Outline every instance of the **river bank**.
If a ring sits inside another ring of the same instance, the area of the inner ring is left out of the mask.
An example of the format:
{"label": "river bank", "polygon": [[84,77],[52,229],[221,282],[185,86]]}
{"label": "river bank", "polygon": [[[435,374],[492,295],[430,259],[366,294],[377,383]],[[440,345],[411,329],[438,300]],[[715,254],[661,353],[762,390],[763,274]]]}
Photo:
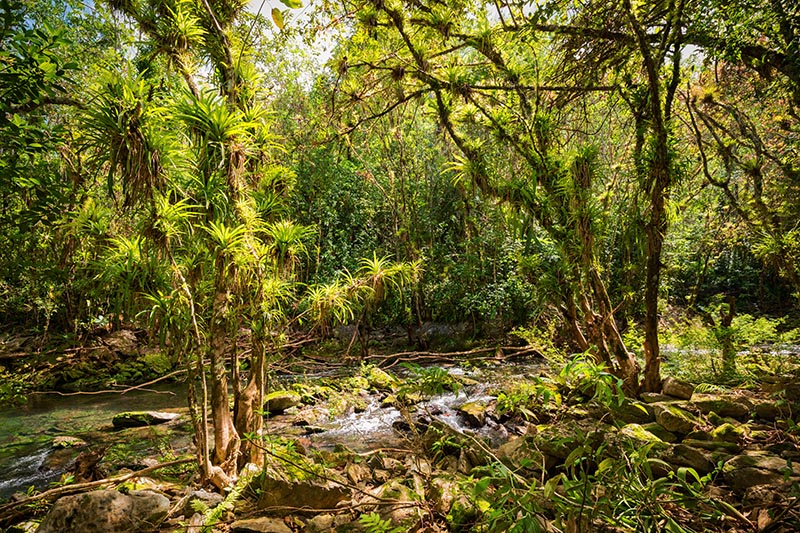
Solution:
{"label": "river bank", "polygon": [[[555,369],[541,359],[461,365],[395,367],[388,372],[367,364],[338,376],[308,376],[277,380],[265,407],[269,423],[260,441],[266,452],[265,463],[242,473],[237,490],[191,505],[201,487],[193,486],[192,467],[128,479],[122,487],[165,496],[170,504],[158,524],[159,531],[181,531],[192,524],[213,531],[399,531],[504,531],[516,527],[534,531],[630,531],[643,530],[703,531],[790,530],[799,522],[793,509],[800,477],[798,435],[793,422],[799,400],[792,375],[768,376],[750,390],[698,387],[668,379],[664,395],[645,395],[640,399],[624,398],[614,378],[581,358]],[[193,455],[185,416],[159,425],[112,430],[113,414],[101,407],[94,412],[101,427],[71,435],[85,443],[70,449],[73,455],[101,447],[106,455],[97,463],[100,475],[125,475],[138,469]],[[130,402],[142,410],[159,409],[181,414],[181,407],[169,407],[157,402],[179,400],[179,396],[156,395]]]}

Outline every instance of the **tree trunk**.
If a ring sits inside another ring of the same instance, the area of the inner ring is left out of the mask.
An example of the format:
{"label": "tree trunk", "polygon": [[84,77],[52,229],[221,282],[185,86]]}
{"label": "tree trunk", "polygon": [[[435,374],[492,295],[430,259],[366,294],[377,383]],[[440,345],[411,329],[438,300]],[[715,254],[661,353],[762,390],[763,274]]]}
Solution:
{"label": "tree trunk", "polygon": [[235,474],[236,460],[231,461],[233,454],[238,447],[239,437],[235,428],[229,403],[228,384],[225,353],[227,340],[224,310],[226,305],[227,295],[224,291],[217,291],[214,304],[214,315],[211,326],[209,353],[211,364],[211,395],[210,402],[212,418],[214,426],[214,442],[215,446],[213,463],[220,466],[227,475]]}
{"label": "tree trunk", "polygon": [[[262,339],[253,338],[253,342],[249,381],[240,393],[236,408],[235,428],[239,435],[257,437],[261,435],[263,428],[263,418],[260,412],[263,406],[265,389],[264,385],[265,363],[265,346]],[[239,469],[248,463],[261,464],[263,459],[263,451],[246,438],[241,442],[238,463]]]}

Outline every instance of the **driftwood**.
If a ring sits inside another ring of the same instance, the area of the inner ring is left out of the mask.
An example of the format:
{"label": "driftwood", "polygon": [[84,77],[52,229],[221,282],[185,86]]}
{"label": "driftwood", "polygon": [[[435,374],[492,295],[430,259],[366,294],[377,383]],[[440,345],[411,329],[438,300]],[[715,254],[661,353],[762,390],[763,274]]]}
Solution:
{"label": "driftwood", "polygon": [[376,359],[383,362],[379,365],[385,368],[389,368],[399,363],[408,362],[424,361],[428,362],[451,361],[454,357],[475,356],[479,356],[483,354],[492,354],[487,356],[476,357],[480,359],[489,359],[501,361],[506,361],[525,356],[537,356],[541,357],[541,353],[535,348],[530,346],[515,347],[489,346],[466,351],[454,352],[428,352],[420,351],[402,352],[384,355],[376,355],[369,358]]}
{"label": "driftwood", "polygon": [[196,461],[196,458],[185,458],[155,465],[135,472],[95,481],[60,486],[25,498],[20,500],[11,502],[0,506],[0,527],[6,527],[10,525],[18,518],[25,515],[30,510],[30,505],[36,502],[49,502],[61,497],[109,485],[116,485],[126,481],[158,470]]}

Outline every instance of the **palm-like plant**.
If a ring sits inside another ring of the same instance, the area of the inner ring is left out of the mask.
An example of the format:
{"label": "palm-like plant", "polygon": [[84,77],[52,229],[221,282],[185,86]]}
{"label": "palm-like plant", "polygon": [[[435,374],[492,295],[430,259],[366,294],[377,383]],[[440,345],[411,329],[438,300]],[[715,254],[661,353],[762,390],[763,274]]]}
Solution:
{"label": "palm-like plant", "polygon": [[99,167],[107,163],[107,184],[110,194],[114,195],[115,177],[121,177],[125,205],[129,206],[138,202],[151,199],[155,191],[164,190],[166,174],[162,162],[162,152],[163,136],[158,129],[165,119],[165,109],[153,102],[151,93],[153,89],[141,75],[129,76],[124,72],[107,71],[94,91],[92,105],[86,107],[84,115],[87,134],[88,148],[94,151],[93,161]]}
{"label": "palm-like plant", "polygon": [[308,253],[305,242],[315,232],[313,227],[301,225],[289,220],[281,220],[266,225],[265,232],[270,253],[274,261],[278,272],[287,275],[291,273],[299,260],[300,255]]}

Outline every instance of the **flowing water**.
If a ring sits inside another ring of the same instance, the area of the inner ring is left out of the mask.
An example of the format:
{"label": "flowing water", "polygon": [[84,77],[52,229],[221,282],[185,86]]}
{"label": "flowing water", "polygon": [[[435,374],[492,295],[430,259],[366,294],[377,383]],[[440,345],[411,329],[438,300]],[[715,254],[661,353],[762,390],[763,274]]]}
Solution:
{"label": "flowing water", "polygon": [[[79,396],[33,395],[26,406],[0,411],[0,502],[15,493],[33,487],[41,489],[58,480],[69,469],[80,449],[56,449],[51,445],[55,436],[77,436],[87,441],[90,446],[108,442],[108,437],[114,433],[111,425],[112,417],[120,412],[150,410],[169,411],[184,410],[186,405],[185,388],[180,383],[156,388],[159,393],[140,391]],[[393,407],[381,407],[379,395],[368,397],[366,410],[340,417],[319,428],[322,432],[307,436],[316,447],[327,448],[342,444],[356,451],[365,451],[379,447],[403,445],[403,435],[392,428],[401,418],[401,413]],[[469,401],[491,401],[491,385],[500,383],[512,376],[540,373],[543,366],[539,364],[505,364],[486,369],[466,371],[456,366],[447,368],[448,372],[477,380],[478,384],[465,387],[457,394],[449,393],[436,396],[416,406],[416,412],[441,420],[462,431],[470,431],[458,413],[458,407]],[[480,435],[495,440],[503,438],[502,429],[490,424],[480,430]]]}
{"label": "flowing water", "polygon": [[73,449],[57,449],[52,446],[52,439],[57,436],[80,436],[91,442],[91,435],[112,430],[111,422],[114,415],[125,411],[142,410],[175,410],[185,408],[187,401],[181,385],[171,385],[158,388],[158,393],[142,391],[131,391],[124,394],[110,393],[106,394],[67,396],[33,394],[25,406],[0,411],[0,502],[18,491],[24,491],[33,486],[38,489],[58,480],[80,451]]}

